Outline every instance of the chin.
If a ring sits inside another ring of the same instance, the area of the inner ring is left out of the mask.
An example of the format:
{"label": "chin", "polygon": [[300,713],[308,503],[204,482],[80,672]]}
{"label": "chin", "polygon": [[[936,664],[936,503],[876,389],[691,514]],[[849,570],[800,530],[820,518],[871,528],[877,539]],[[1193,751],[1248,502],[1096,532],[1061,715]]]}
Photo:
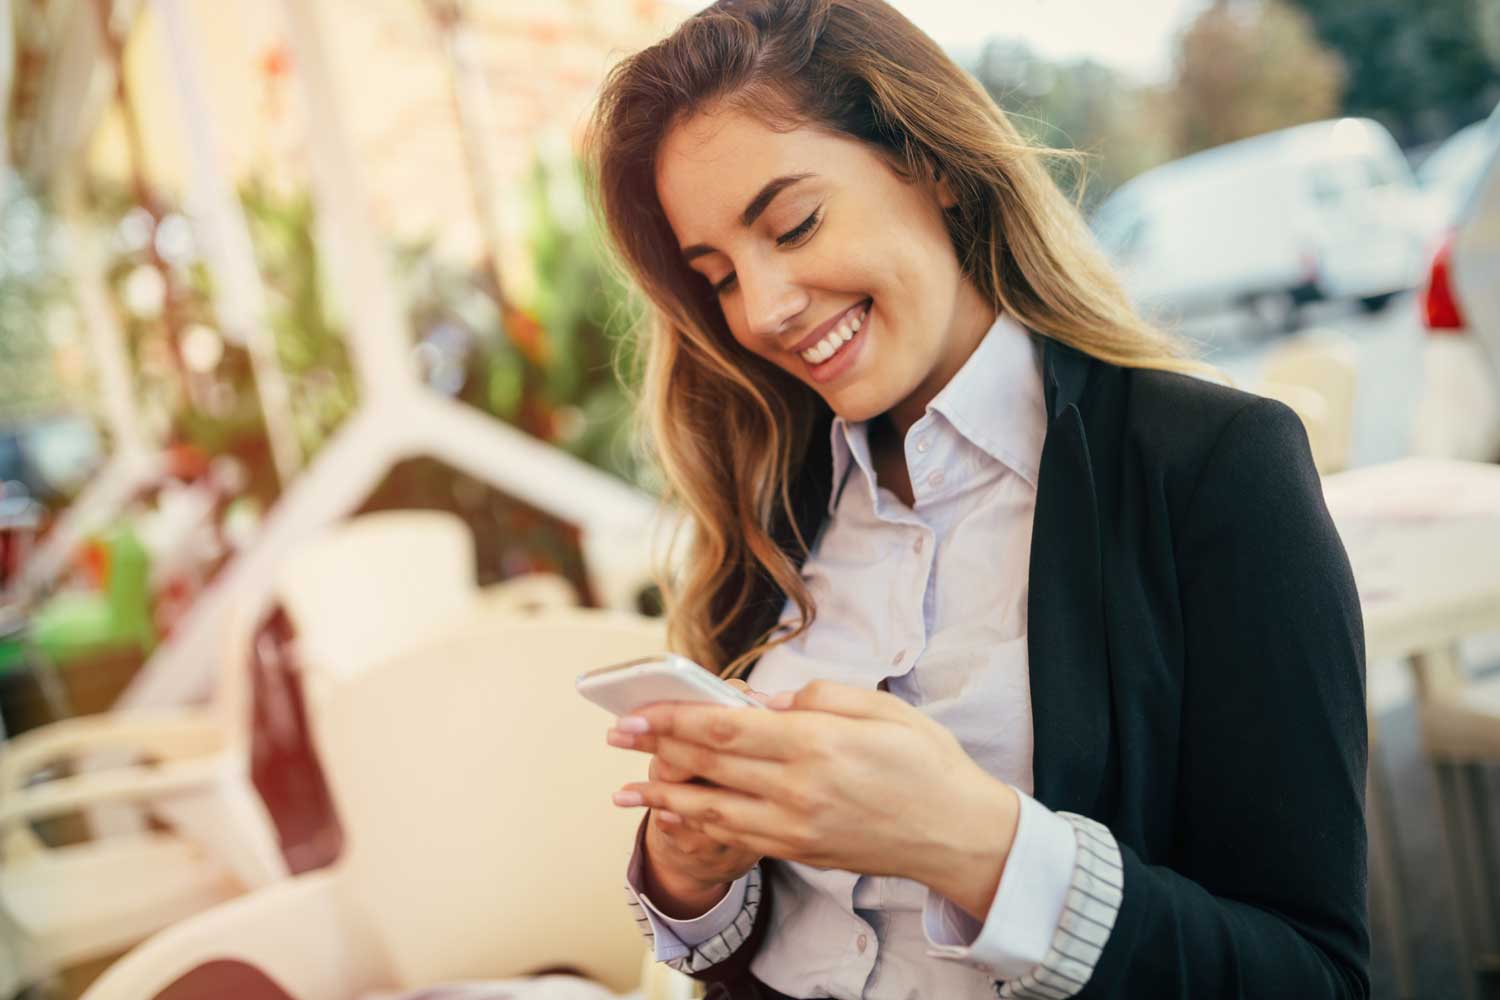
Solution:
{"label": "chin", "polygon": [[842,417],[846,422],[855,423],[866,421],[885,413],[895,405],[895,401],[872,397],[868,393],[860,392],[861,386],[850,386],[845,392],[837,394],[831,398],[826,395],[822,397],[836,415]]}

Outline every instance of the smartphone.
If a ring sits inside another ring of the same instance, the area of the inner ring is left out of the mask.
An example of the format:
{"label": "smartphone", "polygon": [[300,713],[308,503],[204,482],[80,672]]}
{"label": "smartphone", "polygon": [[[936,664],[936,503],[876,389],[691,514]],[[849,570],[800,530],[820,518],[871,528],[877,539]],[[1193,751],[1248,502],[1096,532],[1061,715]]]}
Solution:
{"label": "smartphone", "polygon": [[732,707],[766,708],[762,704],[730,685],[690,659],[671,653],[663,653],[607,666],[586,672],[577,678],[575,685],[581,695],[617,716],[623,716],[652,703],[666,701],[681,701],[716,704]]}

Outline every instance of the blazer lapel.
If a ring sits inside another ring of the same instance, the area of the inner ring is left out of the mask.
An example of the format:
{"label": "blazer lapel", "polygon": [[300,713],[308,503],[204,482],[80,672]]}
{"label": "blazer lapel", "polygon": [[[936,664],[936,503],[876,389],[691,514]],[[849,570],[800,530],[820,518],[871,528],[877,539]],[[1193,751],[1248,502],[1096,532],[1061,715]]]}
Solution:
{"label": "blazer lapel", "polygon": [[1047,338],[1042,360],[1049,421],[1040,464],[1030,559],[1028,611],[1028,640],[1034,736],[1033,768],[1035,797],[1050,808],[1093,814],[1103,793],[1113,740],[1098,508],[1089,448],[1079,404],[1092,359],[1060,343]]}

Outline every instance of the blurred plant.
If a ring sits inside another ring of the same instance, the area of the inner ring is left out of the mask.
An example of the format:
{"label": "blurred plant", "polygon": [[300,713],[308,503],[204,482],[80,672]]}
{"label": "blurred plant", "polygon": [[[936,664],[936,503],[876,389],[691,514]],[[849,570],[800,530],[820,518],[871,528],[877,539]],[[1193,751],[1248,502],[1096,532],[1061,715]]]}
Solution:
{"label": "blurred plant", "polygon": [[318,259],[314,206],[306,191],[280,192],[257,178],[243,185],[240,194],[266,293],[267,317],[275,338],[278,356],[288,384],[292,414],[302,452],[310,460],[356,404],[357,388],[342,330],[335,324]]}
{"label": "blurred plant", "polygon": [[149,211],[138,203],[134,191],[97,178],[91,182],[89,199],[98,222],[109,233],[105,271],[130,358],[134,386],[148,437],[167,445],[189,444],[210,455],[232,454],[244,461],[249,472],[247,492],[268,503],[279,490],[271,460],[249,355],[243,346],[219,330],[214,310],[212,281],[187,218],[164,200]]}
{"label": "blurred plant", "polygon": [[65,293],[65,284],[60,274],[53,228],[44,204],[13,171],[0,167],[0,425],[13,423],[24,417],[57,409],[63,404],[63,391],[56,372],[53,346],[48,335],[48,311]]}
{"label": "blurred plant", "polygon": [[1165,95],[1175,134],[1175,152],[1178,156],[1285,127],[1334,116],[1338,113],[1344,72],[1340,56],[1320,44],[1308,15],[1280,0],[1217,0],[1193,20],[1181,38],[1174,80]]}
{"label": "blurred plant", "polygon": [[647,476],[631,446],[629,383],[633,366],[627,335],[636,314],[626,290],[609,270],[598,235],[583,207],[581,167],[570,159],[560,168],[548,168],[539,157],[527,177],[521,200],[527,215],[527,241],[537,282],[526,302],[501,301],[485,268],[460,266],[436,256],[428,241],[397,250],[397,271],[415,334],[415,351],[425,379],[432,388],[460,399],[598,467],[642,486]]}
{"label": "blurred plant", "polygon": [[977,78],[1022,133],[1037,142],[1056,148],[1081,150],[1092,154],[1081,169],[1065,161],[1053,162],[1054,177],[1065,192],[1081,202],[1085,212],[1098,204],[1110,191],[1134,175],[1170,158],[1172,136],[1158,113],[1154,92],[1135,86],[1121,74],[1092,60],[1049,62],[1019,40],[997,39],[986,45],[974,70]]}
{"label": "blurred plant", "polygon": [[525,191],[528,207],[528,240],[537,280],[534,298],[525,306],[540,326],[547,349],[545,364],[547,396],[566,418],[560,422],[555,443],[602,468],[649,489],[650,477],[633,446],[631,415],[637,363],[633,333],[643,313],[637,301],[610,266],[600,231],[586,206],[583,166],[571,156],[551,163],[539,156],[534,160]]}
{"label": "blurred plant", "polygon": [[1348,68],[1348,85],[1343,104],[1344,113],[1374,117],[1386,125],[1404,146],[1441,139],[1466,124],[1483,118],[1500,100],[1500,4],[1492,0],[1320,0],[1290,0],[1311,16],[1321,40],[1339,53]]}

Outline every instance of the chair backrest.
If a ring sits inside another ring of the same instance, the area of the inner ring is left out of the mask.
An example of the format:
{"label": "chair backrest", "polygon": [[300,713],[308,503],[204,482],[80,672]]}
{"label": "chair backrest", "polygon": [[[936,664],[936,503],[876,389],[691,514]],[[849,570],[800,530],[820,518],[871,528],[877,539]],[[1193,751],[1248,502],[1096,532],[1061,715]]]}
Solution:
{"label": "chair backrest", "polygon": [[471,617],[449,633],[361,672],[314,707],[313,730],[346,838],[340,865],[355,906],[386,946],[391,966],[404,988],[463,978],[502,978],[552,966],[573,966],[617,991],[633,988],[640,977],[643,942],[623,900],[624,868],[641,813],[615,807],[609,797],[623,782],[643,779],[648,761],[641,755],[604,744],[609,715],[577,695],[573,681],[583,670],[665,649],[662,622],[616,612],[569,608],[522,619],[506,615]]}
{"label": "chair backrest", "polygon": [[1335,472],[1347,467],[1352,443],[1358,367],[1355,348],[1346,336],[1332,332],[1307,333],[1297,340],[1277,348],[1267,357],[1262,374],[1267,383],[1304,386],[1317,392],[1325,404],[1322,452],[1319,470],[1324,473]]}
{"label": "chair backrest", "polygon": [[430,636],[470,606],[476,590],[476,561],[473,537],[462,520],[449,512],[432,510],[399,510],[365,514],[334,526],[285,560],[277,573],[275,590],[296,631],[299,656],[305,668],[335,682],[356,674],[368,664],[395,655]]}

